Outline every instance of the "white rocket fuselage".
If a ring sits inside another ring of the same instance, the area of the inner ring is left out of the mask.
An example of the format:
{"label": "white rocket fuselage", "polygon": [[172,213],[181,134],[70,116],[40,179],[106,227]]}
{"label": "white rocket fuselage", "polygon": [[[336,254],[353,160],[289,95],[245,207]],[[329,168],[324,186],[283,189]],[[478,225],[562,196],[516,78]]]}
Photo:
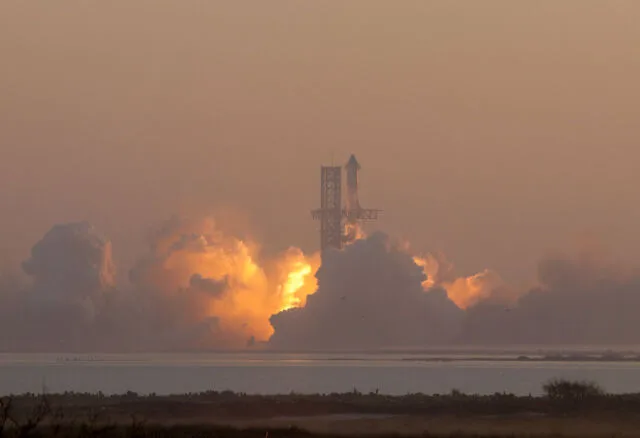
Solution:
{"label": "white rocket fuselage", "polygon": [[352,212],[357,218],[357,213],[360,208],[358,197],[358,173],[360,166],[353,154],[349,160],[345,167],[346,171],[346,209],[350,218]]}

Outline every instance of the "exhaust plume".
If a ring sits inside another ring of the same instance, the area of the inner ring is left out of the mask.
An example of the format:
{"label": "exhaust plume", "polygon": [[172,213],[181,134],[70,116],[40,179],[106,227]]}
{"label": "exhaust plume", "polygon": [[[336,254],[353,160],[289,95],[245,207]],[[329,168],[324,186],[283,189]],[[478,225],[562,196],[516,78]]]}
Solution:
{"label": "exhaust plume", "polygon": [[326,251],[321,267],[319,254],[308,256],[294,246],[274,256],[264,256],[254,240],[209,218],[195,220],[175,219],[167,222],[153,237],[148,253],[130,271],[132,288],[117,289],[110,242],[86,222],[56,225],[32,248],[30,257],[21,265],[30,282],[24,282],[4,270],[0,274],[0,348],[5,351],[148,351],[265,348],[300,350],[331,350],[421,346],[455,342],[466,344],[635,344],[639,340],[636,309],[640,307],[640,271],[622,268],[594,254],[548,257],[539,262],[539,285],[519,298],[493,271],[487,270],[468,277],[455,277],[452,264],[439,253],[418,257],[408,248],[379,233],[350,242],[343,250]]}
{"label": "exhaust plume", "polygon": [[67,310],[75,309],[88,320],[93,320],[104,304],[105,294],[115,288],[115,266],[112,259],[111,242],[98,233],[93,226],[86,222],[54,226],[31,250],[31,257],[22,264],[23,270],[34,280],[29,295],[40,306],[49,306]]}
{"label": "exhaust plume", "polygon": [[506,285],[500,276],[494,271],[486,269],[476,274],[466,277],[456,277],[453,273],[453,265],[441,254],[428,254],[424,257],[414,256],[414,262],[423,268],[426,278],[422,284],[423,289],[428,293],[434,288],[440,288],[445,290],[449,298],[461,309],[467,309],[485,300],[490,300],[503,303],[509,303],[517,300],[517,295],[510,289]]}
{"label": "exhaust plume", "polygon": [[115,266],[112,259],[111,243],[86,222],[55,225],[32,249],[30,258],[22,264],[23,271],[31,278],[30,284],[23,285],[10,278],[2,282],[3,315],[0,332],[12,334],[3,338],[0,348],[12,351],[30,350],[35,351],[90,349],[98,331],[110,309],[115,293]]}
{"label": "exhaust plume", "polygon": [[[150,253],[131,270],[130,277],[137,290],[142,291],[158,320],[156,326],[171,327],[171,333],[179,332],[188,334],[179,338],[182,348],[240,348],[250,344],[267,342],[273,331],[268,317],[282,310],[304,305],[308,294],[315,291],[314,273],[318,263],[313,257],[307,258],[299,249],[293,248],[271,259],[261,260],[258,245],[248,239],[243,240],[227,233],[210,217],[203,220],[172,220],[163,227],[152,243]],[[194,345],[184,338],[193,335],[194,331],[203,337]]]}
{"label": "exhaust plume", "polygon": [[103,236],[98,233],[93,226],[86,222],[54,226],[31,250],[31,257],[23,263],[23,269],[34,281],[33,289],[52,299],[56,299],[65,296],[75,297],[99,294],[115,286],[115,266],[112,259],[111,243]]}
{"label": "exhaust plume", "polygon": [[470,309],[464,325],[461,343],[539,344],[583,344],[587,345],[608,344],[635,344],[640,340],[637,310],[640,306],[640,271],[624,269],[600,259],[597,255],[583,254],[577,257],[556,256],[547,258],[541,261],[538,268],[539,285],[521,297],[512,308],[490,302],[483,303]]}
{"label": "exhaust plume", "polygon": [[284,311],[270,318],[276,331],[269,342],[273,348],[304,350],[335,349],[358,349],[422,345],[446,342],[453,338],[463,313],[448,299],[443,291],[425,294],[421,285],[425,278],[423,271],[401,248],[382,233],[376,233],[367,238],[356,241],[341,251],[327,251],[317,272],[318,288],[316,293],[307,297],[307,306]]}

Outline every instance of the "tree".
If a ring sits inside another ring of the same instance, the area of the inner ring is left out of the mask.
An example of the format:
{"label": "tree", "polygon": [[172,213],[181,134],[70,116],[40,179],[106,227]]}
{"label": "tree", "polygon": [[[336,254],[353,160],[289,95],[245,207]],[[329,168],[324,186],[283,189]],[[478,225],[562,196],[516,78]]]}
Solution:
{"label": "tree", "polygon": [[595,382],[583,381],[572,381],[560,379],[555,379],[550,381],[543,386],[544,393],[549,399],[559,401],[569,401],[578,402],[603,396],[605,394],[602,388]]}

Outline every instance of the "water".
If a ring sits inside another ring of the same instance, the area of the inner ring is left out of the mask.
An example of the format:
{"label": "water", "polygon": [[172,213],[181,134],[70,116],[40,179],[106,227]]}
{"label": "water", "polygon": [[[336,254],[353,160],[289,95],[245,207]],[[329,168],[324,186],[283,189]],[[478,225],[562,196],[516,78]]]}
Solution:
{"label": "water", "polygon": [[488,394],[496,392],[507,392],[523,395],[540,393],[542,384],[552,378],[566,378],[596,381],[610,393],[640,392],[640,363],[620,362],[532,362],[493,360],[477,360],[470,356],[465,361],[445,362],[405,361],[406,355],[332,355],[254,354],[104,355],[0,354],[0,394],[31,392],[41,392],[44,386],[48,392],[70,391],[116,393],[132,391],[144,394],[152,393],[165,394],[227,389],[240,392],[269,394],[280,393],[322,393],[351,391],[355,388],[363,392],[378,390],[382,393],[399,395],[413,392],[434,393],[447,393],[454,389],[469,393]]}

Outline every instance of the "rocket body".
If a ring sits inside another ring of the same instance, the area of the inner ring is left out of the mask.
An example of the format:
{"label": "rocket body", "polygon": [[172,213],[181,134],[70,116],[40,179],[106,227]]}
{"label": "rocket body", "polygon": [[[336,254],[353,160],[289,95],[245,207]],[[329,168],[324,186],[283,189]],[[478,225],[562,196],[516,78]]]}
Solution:
{"label": "rocket body", "polygon": [[360,207],[358,197],[358,171],[360,170],[360,166],[353,154],[345,166],[346,172],[346,209],[350,220],[354,215],[353,219],[357,218]]}

